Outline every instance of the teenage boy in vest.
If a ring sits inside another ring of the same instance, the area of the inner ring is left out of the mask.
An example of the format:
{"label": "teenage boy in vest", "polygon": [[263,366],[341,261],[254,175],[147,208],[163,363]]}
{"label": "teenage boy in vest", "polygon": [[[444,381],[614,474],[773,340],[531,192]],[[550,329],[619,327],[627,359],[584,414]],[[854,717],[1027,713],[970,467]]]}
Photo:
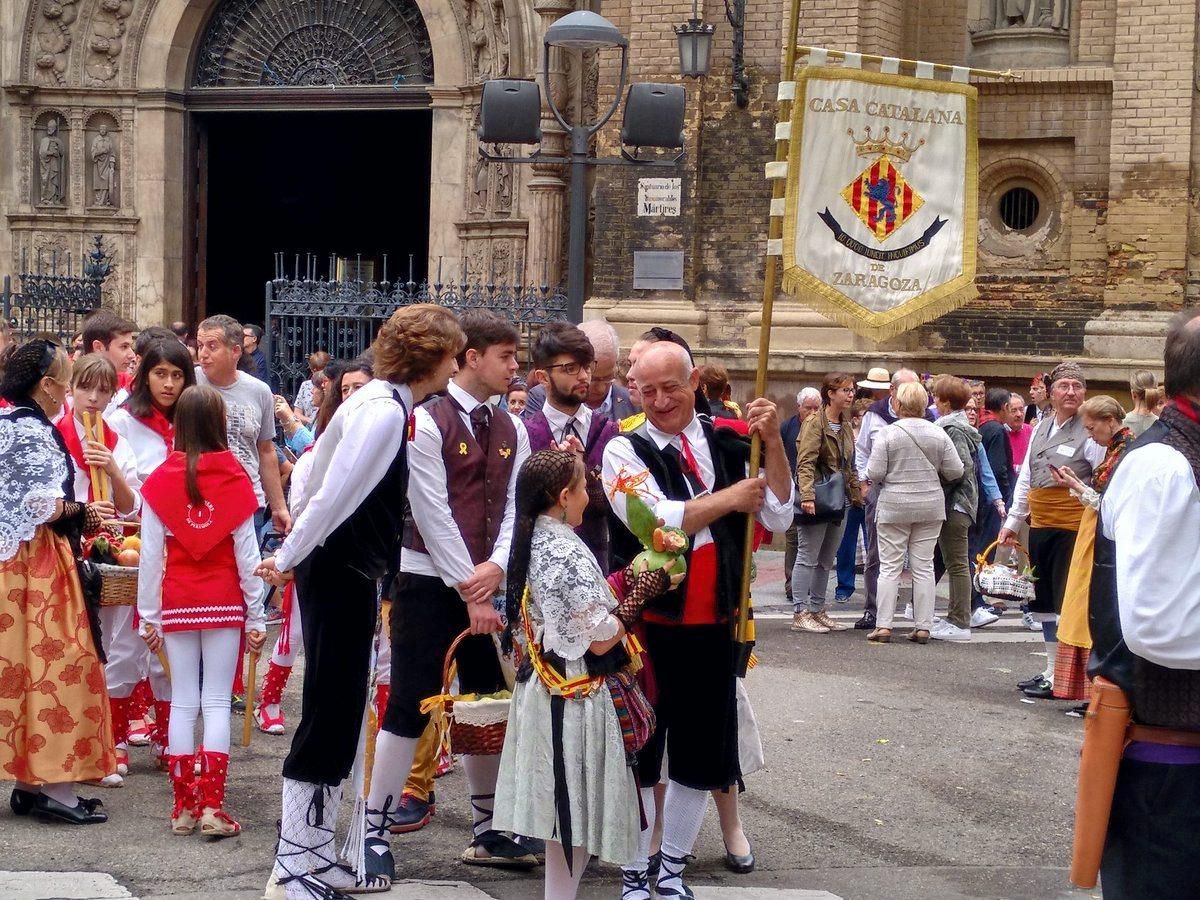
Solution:
{"label": "teenage boy in vest", "polygon": [[[876,596],[879,571],[879,560],[876,524],[878,486],[873,486],[866,476],[866,470],[875,438],[879,431],[896,421],[898,416],[895,410],[895,394],[899,385],[918,381],[919,377],[912,369],[903,368],[898,370],[891,376],[889,394],[873,403],[864,414],[855,447],[855,457],[859,480],[864,493],[864,545],[865,553],[864,576],[865,610],[862,616],[853,627],[860,630],[873,629],[876,623],[877,600]],[[933,421],[932,415],[927,413],[926,418]]]}
{"label": "teenage boy in vest", "polygon": [[[391,629],[391,691],[377,740],[367,806],[366,867],[371,878],[395,878],[387,831],[429,718],[419,710],[422,700],[440,693],[443,661],[454,639],[468,628],[473,636],[463,641],[456,655],[461,692],[487,694],[503,689],[504,683],[493,635],[503,628],[496,598],[503,595],[514,521],[516,475],[529,453],[529,439],[521,421],[494,408],[489,399],[503,394],[517,369],[518,331],[507,321],[487,311],[467,311],[460,319],[467,343],[458,356],[458,369],[445,394],[416,409],[414,435],[409,446],[409,516],[405,524],[399,574],[392,592]],[[490,828],[499,756],[462,756],[471,796],[474,836],[462,859],[471,865],[535,866],[536,858],[509,837]]]}
{"label": "teenage boy in vest", "polygon": [[1045,671],[1017,685],[1027,696],[1046,699],[1052,696],[1058,622],[1083,505],[1053,478],[1052,469],[1067,467],[1085,484],[1090,483],[1094,467],[1103,461],[1107,448],[1092,441],[1077,411],[1086,398],[1086,382],[1080,365],[1064,361],[1050,375],[1050,399],[1053,412],[1044,416],[1034,431],[1026,458],[1020,469],[1008,518],[998,537],[1002,544],[1013,544],[1022,522],[1029,516],[1029,558],[1036,573],[1035,598],[1029,609],[1041,618],[1048,661]]}
{"label": "teenage boy in vest", "polygon": [[378,583],[399,555],[408,470],[407,457],[410,414],[416,403],[444,389],[455,368],[455,357],[463,345],[463,335],[454,314],[438,305],[420,304],[398,310],[384,325],[372,346],[374,379],[353,393],[339,408],[315,446],[308,484],[294,527],[273,558],[265,559],[258,572],[277,586],[284,583],[294,569],[302,617],[305,652],[302,717],[283,768],[283,804],[279,842],[268,896],[278,897],[281,884],[288,899],[341,896],[329,889],[387,890],[390,879],[360,879],[339,865],[334,840],[343,780],[350,774],[356,754],[367,696],[372,644],[375,635]]}
{"label": "teenage boy in vest", "polygon": [[[623,896],[627,900],[649,900],[648,861],[654,814],[653,786],[659,783],[664,749],[670,757],[660,867],[656,888],[657,897],[692,897],[681,876],[702,822],[710,791],[730,789],[740,781],[737,728],[736,655],[732,626],[739,600],[747,515],[755,515],[767,530],[783,532],[792,521],[793,488],[774,403],[755,399],[746,409],[750,432],[760,434],[765,452],[765,477],[747,477],[749,440],[695,413],[699,375],[685,347],[661,340],[644,349],[633,369],[647,421],[636,429],[611,440],[603,456],[603,479],[610,486],[621,476],[647,475],[638,490],[664,524],[682,528],[692,536],[687,575],[679,587],[648,603],[644,613],[645,643],[655,673],[657,730],[639,755],[638,770],[648,827],[643,833],[638,858],[625,870]],[[626,520],[625,496],[617,492],[611,502],[617,517]]]}
{"label": "teenage boy in vest", "polygon": [[590,339],[579,327],[557,321],[545,326],[539,333],[532,349],[534,368],[544,373],[545,403],[539,411],[527,415],[523,421],[528,431],[531,453],[552,447],[565,448],[574,441],[583,451],[590,502],[577,533],[595,556],[603,572],[608,572],[608,518],[609,508],[599,476],[604,447],[619,431],[616,423],[587,405],[595,357]]}

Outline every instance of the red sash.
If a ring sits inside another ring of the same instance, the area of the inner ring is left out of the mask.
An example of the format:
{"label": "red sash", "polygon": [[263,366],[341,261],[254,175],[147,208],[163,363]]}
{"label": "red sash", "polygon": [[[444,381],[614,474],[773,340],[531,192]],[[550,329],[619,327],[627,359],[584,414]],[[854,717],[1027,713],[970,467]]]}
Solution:
{"label": "red sash", "polygon": [[152,406],[150,416],[131,416],[138,422],[158,435],[164,442],[168,455],[173,451],[173,424],[160,410]]}
{"label": "red sash", "polygon": [[[94,499],[94,486],[91,480],[89,467],[84,458],[81,438],[79,437],[73,413],[61,418],[56,425],[78,471],[88,477],[88,494],[87,501],[91,503]],[[114,450],[118,439],[117,433],[105,423],[104,432],[104,444],[110,452]],[[93,418],[103,421],[102,417],[98,415]]]}
{"label": "red sash", "polygon": [[183,451],[173,451],[162,465],[149,476],[142,487],[143,499],[193,559],[201,559],[222,540],[230,536],[258,507],[252,484],[241,465],[229,450],[201,454],[197,467],[197,483],[205,504],[198,508],[193,507],[188,497],[186,486],[187,457]]}

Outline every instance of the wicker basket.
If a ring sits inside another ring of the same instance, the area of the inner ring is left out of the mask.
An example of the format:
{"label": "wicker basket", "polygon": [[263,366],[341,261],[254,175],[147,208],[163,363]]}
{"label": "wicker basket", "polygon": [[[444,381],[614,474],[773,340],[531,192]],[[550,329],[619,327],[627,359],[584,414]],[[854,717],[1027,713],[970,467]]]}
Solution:
{"label": "wicker basket", "polygon": [[[974,580],[975,586],[983,596],[996,600],[1002,600],[1022,604],[1032,601],[1035,596],[1034,580],[1011,567],[987,562],[989,555],[1000,545],[997,540],[976,557],[976,574]],[[1018,542],[1014,546],[1025,557],[1026,565],[1030,564],[1027,550]]]}
{"label": "wicker basket", "polygon": [[102,579],[100,602],[101,606],[131,606],[137,604],[138,578],[138,568],[104,564],[96,564]]}
{"label": "wicker basket", "polygon": [[470,636],[470,631],[466,630],[455,638],[445,656],[442,677],[442,695],[445,718],[449,723],[450,742],[454,753],[476,755],[498,755],[503,748],[511,703],[511,699],[464,700],[450,694],[450,670],[454,660],[454,654],[463,640]]}

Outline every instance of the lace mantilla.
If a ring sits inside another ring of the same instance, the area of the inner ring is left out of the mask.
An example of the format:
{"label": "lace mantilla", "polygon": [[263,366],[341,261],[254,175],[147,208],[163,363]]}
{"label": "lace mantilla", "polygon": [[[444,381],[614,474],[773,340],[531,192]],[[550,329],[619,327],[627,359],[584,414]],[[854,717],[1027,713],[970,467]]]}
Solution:
{"label": "lace mantilla", "polygon": [[45,424],[30,416],[14,416],[11,410],[2,410],[0,414],[0,458],[3,462],[3,476],[0,480],[0,561],[6,561],[15,556],[21,543],[30,539],[37,527],[50,519],[54,514],[56,501],[63,498],[63,484],[67,475],[66,461]]}
{"label": "lace mantilla", "polygon": [[533,533],[528,580],[530,595],[530,607],[535,633],[540,629],[540,639],[544,650],[558,654],[568,661],[582,658],[592,642],[610,639],[616,635],[618,624],[609,614],[617,603],[592,554],[569,526],[544,516],[538,519]]}

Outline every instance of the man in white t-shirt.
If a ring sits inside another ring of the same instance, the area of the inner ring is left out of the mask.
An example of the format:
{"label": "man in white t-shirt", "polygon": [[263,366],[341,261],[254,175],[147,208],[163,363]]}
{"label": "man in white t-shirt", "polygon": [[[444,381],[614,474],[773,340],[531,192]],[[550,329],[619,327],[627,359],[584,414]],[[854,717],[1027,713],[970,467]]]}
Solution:
{"label": "man in white t-shirt", "polygon": [[284,499],[278,460],[274,444],[274,398],[267,384],[237,369],[242,350],[242,325],[228,315],[216,315],[202,321],[197,330],[199,365],[196,370],[197,383],[209,385],[220,392],[225,402],[229,446],[251,479],[261,509],[269,507],[272,523],[278,532],[285,534],[290,530],[291,520]]}

